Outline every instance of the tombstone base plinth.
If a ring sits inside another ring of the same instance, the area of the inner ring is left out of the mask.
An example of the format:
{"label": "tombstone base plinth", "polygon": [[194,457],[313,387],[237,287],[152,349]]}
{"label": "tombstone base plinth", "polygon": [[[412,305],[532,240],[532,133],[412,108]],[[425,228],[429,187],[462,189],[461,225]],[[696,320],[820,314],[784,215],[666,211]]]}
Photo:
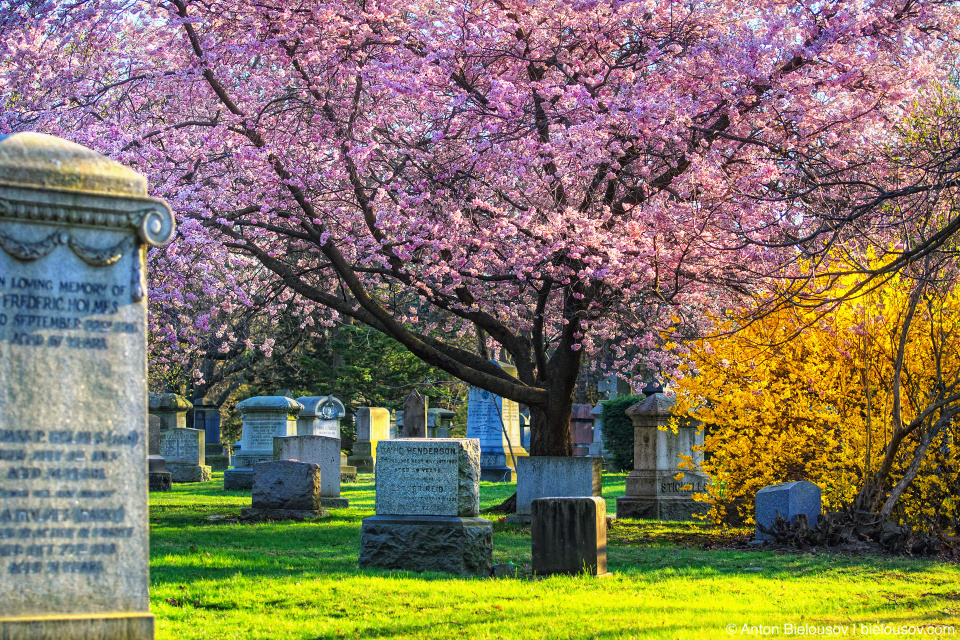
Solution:
{"label": "tombstone base plinth", "polygon": [[355,472],[364,473],[374,473],[375,464],[374,460],[371,456],[357,455],[348,456],[347,464],[355,469]]}
{"label": "tombstone base plinth", "polygon": [[269,462],[274,460],[272,451],[267,453],[245,454],[239,453],[234,455],[232,460],[234,468],[252,469],[257,463],[264,462]]}
{"label": "tombstone base plinth", "polygon": [[362,524],[359,566],[363,568],[398,569],[418,572],[432,571],[466,575],[490,576],[492,569],[492,523],[482,517],[375,515],[364,519]]}
{"label": "tombstone base plinth", "polygon": [[0,618],[0,638],[7,640],[42,640],[56,638],[91,639],[121,638],[125,640],[154,640],[154,616],[148,613],[138,612],[127,613],[82,615],[68,614],[31,617]]}
{"label": "tombstone base plinth", "polygon": [[507,466],[482,467],[480,473],[480,481],[504,483],[508,483],[513,481],[513,477],[514,469]]}
{"label": "tombstone base plinth", "polygon": [[705,516],[709,511],[710,507],[708,503],[697,502],[687,497],[651,497],[631,496],[627,495],[617,499],[616,519],[642,519],[666,521],[703,521],[696,515]]}
{"label": "tombstone base plinth", "polygon": [[300,521],[320,519],[329,516],[329,512],[325,509],[310,510],[292,509],[243,508],[241,511],[241,520],[248,521],[276,521],[291,520]]}
{"label": "tombstone base plinth", "polygon": [[524,515],[520,514],[512,514],[506,516],[506,522],[512,524],[531,524],[532,516],[528,514]]}
{"label": "tombstone base plinth", "polygon": [[149,492],[166,491],[170,491],[172,487],[172,477],[170,472],[163,471],[165,472],[149,472]]}
{"label": "tombstone base plinth", "polygon": [[326,509],[344,509],[349,508],[349,501],[345,498],[321,497],[320,500],[321,506]]}
{"label": "tombstone base plinth", "polygon": [[189,465],[169,464],[166,465],[174,483],[188,483],[205,482],[212,479],[211,468],[205,465]]}
{"label": "tombstone base plinth", "polygon": [[341,483],[354,483],[358,482],[357,467],[351,466],[341,466],[340,471]]}
{"label": "tombstone base plinth", "polygon": [[224,490],[252,490],[254,481],[254,472],[252,468],[236,468],[232,469],[228,469],[224,471]]}

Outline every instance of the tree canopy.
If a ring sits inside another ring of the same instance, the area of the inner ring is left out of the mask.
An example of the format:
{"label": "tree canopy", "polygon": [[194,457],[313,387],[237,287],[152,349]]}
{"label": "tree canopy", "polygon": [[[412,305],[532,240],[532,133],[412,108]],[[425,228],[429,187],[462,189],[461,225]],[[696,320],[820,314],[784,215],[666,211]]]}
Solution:
{"label": "tree canopy", "polygon": [[[876,205],[900,184],[883,158],[893,123],[901,121],[920,90],[946,73],[957,15],[949,4],[911,0],[866,2],[735,2],[512,0],[299,2],[90,0],[80,3],[34,2],[0,7],[0,86],[5,103],[2,130],[38,129],[83,143],[149,175],[153,192],[168,199],[182,220],[179,243],[150,257],[166,278],[183,277],[168,254],[186,242],[212,247],[193,258],[215,281],[226,252],[243,257],[280,290],[275,303],[301,305],[305,324],[350,318],[390,336],[424,361],[470,383],[530,406],[534,455],[570,455],[569,414],[580,360],[607,342],[615,356],[613,366],[627,377],[637,366],[664,366],[663,335],[702,331],[711,313],[768,291],[767,279],[794,276],[799,254],[815,254],[852,234],[890,232],[889,212]],[[222,286],[208,311],[179,333],[215,331],[240,293]],[[497,357],[517,364],[516,378],[490,361]],[[159,314],[179,314],[174,302]],[[471,333],[477,347],[462,346]]]}

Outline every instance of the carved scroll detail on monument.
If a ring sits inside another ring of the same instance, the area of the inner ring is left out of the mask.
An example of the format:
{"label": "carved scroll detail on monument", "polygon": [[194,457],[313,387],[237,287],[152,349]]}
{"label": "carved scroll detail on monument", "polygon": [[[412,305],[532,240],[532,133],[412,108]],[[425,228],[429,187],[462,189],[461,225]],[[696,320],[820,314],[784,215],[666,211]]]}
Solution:
{"label": "carved scroll detail on monument", "polygon": [[125,247],[128,241],[124,240],[114,246],[104,249],[96,249],[84,245],[71,236],[68,243],[70,248],[77,257],[87,264],[94,267],[103,267],[112,265],[118,262],[123,256]]}
{"label": "carved scroll detail on monument", "polygon": [[18,240],[8,235],[0,233],[0,246],[7,254],[16,259],[23,261],[33,261],[48,255],[58,246],[64,243],[64,234],[60,231],[56,231],[41,241],[35,242],[30,242]]}
{"label": "carved scroll detail on monument", "polygon": [[172,239],[176,227],[172,213],[166,208],[157,207],[140,210],[131,214],[131,218],[139,218],[137,225],[140,238],[150,246],[159,246],[165,244]]}

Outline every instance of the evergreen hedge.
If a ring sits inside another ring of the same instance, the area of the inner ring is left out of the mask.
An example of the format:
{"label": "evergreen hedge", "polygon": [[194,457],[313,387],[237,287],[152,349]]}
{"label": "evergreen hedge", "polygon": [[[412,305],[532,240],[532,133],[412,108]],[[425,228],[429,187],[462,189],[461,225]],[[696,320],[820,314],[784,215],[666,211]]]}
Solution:
{"label": "evergreen hedge", "polygon": [[603,408],[602,419],[602,431],[606,461],[621,470],[633,470],[634,438],[634,428],[631,420],[625,413],[628,408],[642,400],[643,396],[627,395],[604,401],[600,403]]}

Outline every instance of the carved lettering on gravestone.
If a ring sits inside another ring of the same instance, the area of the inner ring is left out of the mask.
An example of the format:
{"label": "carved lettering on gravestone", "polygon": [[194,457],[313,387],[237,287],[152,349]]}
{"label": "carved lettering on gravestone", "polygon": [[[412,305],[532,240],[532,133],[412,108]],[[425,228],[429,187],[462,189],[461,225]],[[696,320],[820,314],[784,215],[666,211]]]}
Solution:
{"label": "carved lettering on gravestone", "polygon": [[200,464],[199,433],[195,430],[170,429],[165,431],[161,436],[160,456],[164,458],[167,463],[174,464],[190,464],[195,465]]}
{"label": "carved lettering on gravestone", "polygon": [[67,637],[64,627],[84,618],[98,619],[98,634],[109,637],[142,637],[152,628],[148,595],[146,324],[144,245],[169,242],[174,230],[174,220],[166,204],[146,197],[146,179],[84,148],[48,136],[24,133],[0,138],[0,637]]}
{"label": "carved lettering on gravestone", "polygon": [[247,437],[243,440],[243,452],[248,453],[255,451],[269,451],[272,455],[273,449],[273,438],[277,433],[278,425],[283,421],[274,416],[258,416],[249,414],[243,417],[244,426],[250,430],[246,432]]}
{"label": "carved lettering on gravestone", "polygon": [[378,449],[376,507],[378,513],[400,514],[457,515],[459,455],[461,450],[460,446],[412,442],[392,441],[390,447]]}

